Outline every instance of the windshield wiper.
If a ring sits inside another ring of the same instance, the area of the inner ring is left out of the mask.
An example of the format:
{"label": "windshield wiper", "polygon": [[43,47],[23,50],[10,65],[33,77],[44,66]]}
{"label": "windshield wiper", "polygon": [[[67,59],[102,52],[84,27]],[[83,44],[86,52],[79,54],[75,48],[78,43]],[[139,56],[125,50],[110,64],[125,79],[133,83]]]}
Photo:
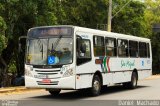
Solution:
{"label": "windshield wiper", "polygon": [[53,43],[52,50],[54,47],[54,51],[55,50],[59,43],[62,37],[62,35],[59,36],[59,37],[54,44]]}
{"label": "windshield wiper", "polygon": [[43,58],[43,43],[42,46],[42,51],[41,49],[42,55],[42,60]]}
{"label": "windshield wiper", "polygon": [[39,49],[39,51],[42,52],[42,60],[43,58],[43,44],[39,38],[37,42]]}

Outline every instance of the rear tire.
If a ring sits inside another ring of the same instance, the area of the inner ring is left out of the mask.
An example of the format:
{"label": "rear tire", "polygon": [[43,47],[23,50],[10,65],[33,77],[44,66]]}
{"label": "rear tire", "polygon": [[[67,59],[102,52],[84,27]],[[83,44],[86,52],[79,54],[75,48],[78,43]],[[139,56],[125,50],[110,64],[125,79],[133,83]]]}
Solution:
{"label": "rear tire", "polygon": [[102,86],[101,81],[98,75],[95,75],[93,78],[92,84],[92,88],[90,89],[92,96],[96,96],[100,95],[101,89],[101,84]]}
{"label": "rear tire", "polygon": [[138,77],[136,72],[134,72],[132,73],[131,82],[129,83],[129,87],[132,89],[136,88],[137,86]]}
{"label": "rear tire", "polygon": [[61,90],[48,90],[49,93],[53,96],[58,96],[59,95]]}
{"label": "rear tire", "polygon": [[136,72],[132,72],[131,80],[132,81],[123,83],[123,85],[125,88],[134,89],[138,86],[137,85],[138,77]]}

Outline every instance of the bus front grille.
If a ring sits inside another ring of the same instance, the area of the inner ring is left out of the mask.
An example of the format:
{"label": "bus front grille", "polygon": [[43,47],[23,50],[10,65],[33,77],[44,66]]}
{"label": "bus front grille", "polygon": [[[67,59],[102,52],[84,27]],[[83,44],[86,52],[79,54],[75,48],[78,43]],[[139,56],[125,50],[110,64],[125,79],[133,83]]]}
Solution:
{"label": "bus front grille", "polygon": [[60,81],[53,81],[48,83],[40,82],[42,81],[37,81],[38,85],[58,85],[58,82]]}
{"label": "bus front grille", "polygon": [[34,70],[37,72],[59,72],[60,70],[61,69],[58,69],[54,70]]}
{"label": "bus front grille", "polygon": [[61,77],[62,75],[60,73],[60,68],[57,68],[53,69],[34,69],[35,74],[34,77],[40,79],[48,78],[49,79],[56,79]]}

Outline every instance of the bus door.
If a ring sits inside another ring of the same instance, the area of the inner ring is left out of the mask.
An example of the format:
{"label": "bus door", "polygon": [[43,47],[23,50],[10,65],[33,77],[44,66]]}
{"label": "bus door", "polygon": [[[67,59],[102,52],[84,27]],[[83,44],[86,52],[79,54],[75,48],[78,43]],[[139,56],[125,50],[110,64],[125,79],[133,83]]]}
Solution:
{"label": "bus door", "polygon": [[91,40],[89,36],[89,35],[82,33],[78,33],[76,36],[76,76],[79,78],[76,78],[76,86],[77,90],[79,88],[86,88],[90,86],[91,81],[85,81],[89,78],[87,73],[91,73],[91,68],[90,70],[89,65],[91,65]]}

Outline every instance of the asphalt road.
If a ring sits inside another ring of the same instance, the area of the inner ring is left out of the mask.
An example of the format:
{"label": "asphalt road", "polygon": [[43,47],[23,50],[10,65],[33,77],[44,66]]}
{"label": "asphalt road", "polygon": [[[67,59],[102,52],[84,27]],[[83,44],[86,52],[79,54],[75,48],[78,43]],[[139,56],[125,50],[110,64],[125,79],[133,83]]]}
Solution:
{"label": "asphalt road", "polygon": [[[156,79],[151,79],[143,80],[138,82],[138,86],[136,89],[132,90],[126,89],[119,85],[113,86],[108,87],[107,89],[103,90],[100,96],[94,97],[90,97],[86,92],[80,91],[62,91],[60,95],[58,97],[54,97],[50,95],[47,91],[43,90],[29,91],[12,93],[4,94],[0,94],[0,100],[2,100],[2,104],[4,101],[6,104],[6,100],[10,100],[11,102],[18,101],[19,105],[17,106],[22,106],[20,105],[27,106],[45,106],[46,104],[52,106],[56,105],[56,106],[66,105],[66,102],[70,104],[68,105],[77,105],[84,106],[84,102],[85,103],[89,105],[90,103],[99,105],[99,104],[107,101],[107,103],[116,104],[118,105],[118,103],[121,100],[160,100],[160,78],[154,78]],[[111,102],[111,100],[116,100],[117,102]],[[60,104],[58,105],[58,103],[62,103]]]}

